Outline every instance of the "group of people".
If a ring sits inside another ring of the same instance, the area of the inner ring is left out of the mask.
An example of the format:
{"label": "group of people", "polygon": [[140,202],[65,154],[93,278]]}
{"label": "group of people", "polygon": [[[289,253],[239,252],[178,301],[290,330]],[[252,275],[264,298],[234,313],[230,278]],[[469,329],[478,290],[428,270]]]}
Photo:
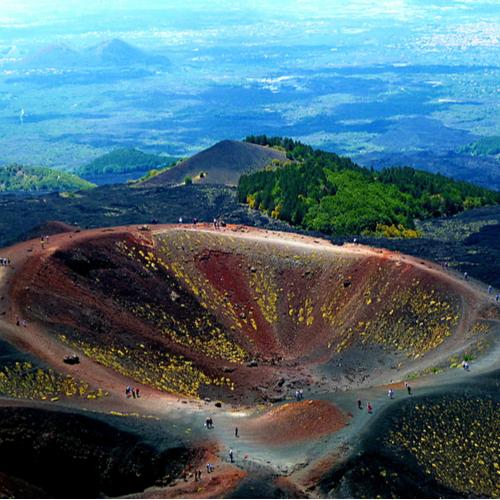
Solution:
{"label": "group of people", "polygon": [[208,429],[212,429],[214,428],[213,421],[212,417],[207,417],[204,426]]}
{"label": "group of people", "polygon": [[140,389],[138,388],[134,388],[130,386],[128,386],[127,388],[126,386],[125,392],[127,399],[130,399],[131,397],[134,399],[139,398],[140,396]]}
{"label": "group of people", "polygon": [[25,319],[21,319],[20,317],[16,315],[16,326],[21,326],[25,328],[27,327],[27,321]]}
{"label": "group of people", "polygon": [[470,369],[470,365],[468,361],[464,360],[462,362],[462,366],[465,371],[469,371]]}
{"label": "group of people", "polygon": [[47,235],[45,236],[41,236],[40,239],[40,244],[43,250],[45,248],[45,244],[49,242],[49,236]]}
{"label": "group of people", "polygon": [[0,267],[5,267],[10,266],[11,262],[9,258],[0,257]]}
{"label": "group of people", "polygon": [[[370,415],[373,411],[373,408],[370,402],[368,402],[367,405],[367,410]],[[362,402],[359,398],[357,402],[358,408],[360,410],[362,410],[363,409]]]}
{"label": "group of people", "polygon": [[300,401],[304,399],[303,390],[301,389],[297,390],[296,389],[294,396],[295,394],[295,397],[296,401]]}
{"label": "group of people", "polygon": [[216,230],[226,226],[225,222],[223,220],[216,218],[214,218],[213,221],[213,225]]}
{"label": "group of people", "polygon": [[[493,293],[493,289],[491,285],[488,285],[488,294],[492,295],[491,294]],[[495,297],[495,301],[498,302],[500,302],[500,293],[496,293]]]}
{"label": "group of people", "polygon": [[[222,219],[218,218],[214,218],[213,221],[213,225],[214,229],[219,229],[226,226],[226,224]],[[193,216],[192,220],[192,224],[195,225],[199,222],[197,218]],[[184,220],[182,216],[178,218],[178,223],[183,225],[184,221]]]}
{"label": "group of people", "polygon": [[[387,394],[388,398],[392,400],[395,396],[395,392],[393,388],[389,388]],[[406,389],[408,393],[408,395],[412,395],[412,389],[409,383],[405,382],[404,384]],[[372,413],[373,412],[373,408],[370,402],[368,402],[367,405],[367,409],[368,413]],[[357,403],[358,409],[361,410],[363,409],[362,401],[358,398]]]}

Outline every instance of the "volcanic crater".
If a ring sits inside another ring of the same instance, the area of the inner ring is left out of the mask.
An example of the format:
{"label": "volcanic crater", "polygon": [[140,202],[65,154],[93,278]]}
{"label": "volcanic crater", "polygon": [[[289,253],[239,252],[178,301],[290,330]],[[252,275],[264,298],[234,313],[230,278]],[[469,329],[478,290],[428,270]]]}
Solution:
{"label": "volcanic crater", "polygon": [[[360,394],[373,394],[374,388],[399,387],[403,380],[413,380],[457,366],[464,352],[486,353],[493,343],[499,310],[469,283],[433,264],[397,253],[351,244],[336,246],[321,239],[234,226],[215,229],[206,224],[144,227],[122,227],[60,234],[41,244],[37,239],[10,248],[14,269],[2,278],[10,296],[4,306],[5,339],[50,367],[56,372],[37,370],[35,375],[24,375],[21,393],[25,399],[39,399],[80,409],[94,403],[95,410],[125,417],[165,419],[189,441],[189,447],[219,452],[221,444],[245,448],[257,464],[283,460],[278,451],[284,447],[290,450],[289,463],[308,452],[307,462],[326,459],[324,454],[338,448],[340,441],[332,441],[314,455],[310,447],[342,434],[350,426],[356,426],[351,399]],[[200,433],[204,416],[215,412],[225,427],[239,426],[245,436],[239,441],[220,428],[209,438]],[[0,376],[0,392],[15,392],[7,382],[9,375],[33,371],[30,365],[20,365]],[[217,484],[222,488],[241,480],[241,470],[225,469],[227,476]],[[140,400],[127,400],[124,390],[129,384],[140,389]],[[69,353],[78,355],[81,363],[70,367],[62,361]],[[45,395],[39,386],[51,382],[51,392]],[[306,400],[294,401],[298,390],[305,392]],[[297,466],[283,465],[289,473]]]}
{"label": "volcanic crater", "polygon": [[[290,384],[310,384],[320,372],[334,375],[330,386],[361,387],[392,372],[396,374],[432,363],[441,355],[461,349],[468,341],[466,333],[476,320],[477,306],[473,293],[426,264],[390,252],[353,245],[338,247],[313,240],[235,228],[226,231],[177,227],[154,231],[118,230],[64,240],[64,244],[30,259],[16,283],[13,295],[25,318],[41,327],[59,342],[105,366],[159,390],[194,397],[212,397],[253,402],[279,396]],[[366,358],[367,352],[376,352],[375,361]],[[344,376],[334,377],[339,365]]]}

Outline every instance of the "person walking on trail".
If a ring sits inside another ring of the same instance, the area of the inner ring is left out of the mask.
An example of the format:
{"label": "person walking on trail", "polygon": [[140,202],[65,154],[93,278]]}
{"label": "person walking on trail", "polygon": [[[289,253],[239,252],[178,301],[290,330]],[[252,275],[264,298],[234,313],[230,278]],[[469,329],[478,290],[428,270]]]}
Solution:
{"label": "person walking on trail", "polygon": [[490,285],[488,285],[488,294],[491,294],[492,292],[492,286]]}
{"label": "person walking on trail", "polygon": [[210,468],[211,470],[211,464],[209,463],[206,464],[207,473],[210,473],[211,472]]}
{"label": "person walking on trail", "polygon": [[360,399],[358,399],[357,402],[358,409],[361,410],[362,408],[362,403]]}
{"label": "person walking on trail", "polygon": [[235,437],[238,438],[239,436],[239,432],[238,427],[235,427]]}
{"label": "person walking on trail", "polygon": [[369,414],[371,414],[373,410],[371,403],[368,403],[367,406],[367,410]]}
{"label": "person walking on trail", "polygon": [[303,400],[303,390],[301,389],[299,389],[299,400]]}
{"label": "person walking on trail", "polygon": [[136,388],[135,391],[136,393],[136,397],[139,398],[140,396],[140,392],[139,388]]}
{"label": "person walking on trail", "polygon": [[233,463],[234,463],[234,454],[232,449],[230,449],[228,454],[230,459],[230,462]]}
{"label": "person walking on trail", "polygon": [[409,396],[410,395],[412,394],[411,389],[411,387],[408,382],[405,382],[405,386],[407,390]]}
{"label": "person walking on trail", "polygon": [[468,277],[468,275],[467,271],[463,273],[465,274],[463,275],[465,280],[467,281]]}
{"label": "person walking on trail", "polygon": [[495,302],[499,302],[500,300],[500,294],[496,294],[495,300],[497,301]]}
{"label": "person walking on trail", "polygon": [[394,392],[392,388],[388,390],[388,397],[391,399],[395,398],[394,397]]}

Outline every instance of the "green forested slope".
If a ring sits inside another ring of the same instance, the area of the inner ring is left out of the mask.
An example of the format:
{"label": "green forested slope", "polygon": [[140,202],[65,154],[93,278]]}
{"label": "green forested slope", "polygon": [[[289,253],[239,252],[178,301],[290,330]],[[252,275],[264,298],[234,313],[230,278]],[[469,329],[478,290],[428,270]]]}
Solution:
{"label": "green forested slope", "polygon": [[138,171],[146,171],[169,165],[177,159],[173,157],[168,157],[145,153],[139,150],[122,148],[112,151],[97,158],[88,164],[80,168],[76,171],[78,175],[84,176],[106,174],[112,173],[117,174]]}
{"label": "green forested slope", "polygon": [[358,166],[348,158],[340,157],[336,154],[317,150],[290,139],[250,136],[247,141],[268,145],[286,150],[288,161],[282,162],[274,168],[242,176],[238,188],[239,201],[265,211],[277,218],[308,229],[318,230],[330,234],[382,234],[388,236],[416,236],[413,220],[454,214],[467,209],[500,202],[500,193],[484,189],[471,184],[407,167],[394,167],[377,172]]}
{"label": "green forested slope", "polygon": [[0,192],[11,192],[22,191],[29,192],[68,191],[87,189],[94,187],[93,184],[75,175],[44,167],[29,167],[16,164],[0,167]]}

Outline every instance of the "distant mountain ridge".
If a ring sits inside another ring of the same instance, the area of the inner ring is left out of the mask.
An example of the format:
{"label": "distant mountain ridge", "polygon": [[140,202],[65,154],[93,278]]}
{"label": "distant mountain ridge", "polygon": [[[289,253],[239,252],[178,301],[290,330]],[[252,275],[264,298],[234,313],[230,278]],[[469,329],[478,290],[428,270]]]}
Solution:
{"label": "distant mountain ridge", "polygon": [[[252,172],[264,168],[274,160],[285,161],[286,157],[284,153],[272,148],[250,143],[232,140],[224,140],[205,150],[181,162],[172,168],[143,182],[143,186],[148,187],[177,184],[182,183],[186,177],[197,178],[198,182],[206,184],[214,184],[237,185],[241,174]],[[202,178],[198,177],[201,172],[205,174]]]}
{"label": "distant mountain ridge", "polygon": [[65,44],[53,44],[43,47],[36,52],[24,58],[21,63],[24,67],[43,68],[51,67],[65,69],[75,68],[116,66],[121,67],[136,65],[151,66],[167,66],[171,63],[166,57],[150,53],[134,46],[118,38],[114,38],[80,50],[76,50]]}

